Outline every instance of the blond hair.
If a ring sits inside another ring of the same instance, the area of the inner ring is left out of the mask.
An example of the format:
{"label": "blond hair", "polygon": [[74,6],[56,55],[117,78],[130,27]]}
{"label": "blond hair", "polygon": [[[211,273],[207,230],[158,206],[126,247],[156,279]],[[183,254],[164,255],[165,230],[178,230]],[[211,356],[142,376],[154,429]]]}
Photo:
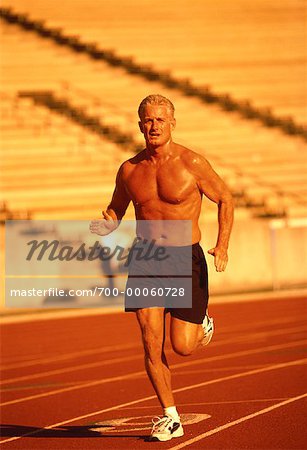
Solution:
{"label": "blond hair", "polygon": [[174,115],[175,109],[173,103],[167,98],[159,94],[153,94],[144,98],[140,104],[138,110],[138,114],[140,118],[146,105],[148,104],[153,105],[163,105],[167,107],[170,111],[173,117]]}

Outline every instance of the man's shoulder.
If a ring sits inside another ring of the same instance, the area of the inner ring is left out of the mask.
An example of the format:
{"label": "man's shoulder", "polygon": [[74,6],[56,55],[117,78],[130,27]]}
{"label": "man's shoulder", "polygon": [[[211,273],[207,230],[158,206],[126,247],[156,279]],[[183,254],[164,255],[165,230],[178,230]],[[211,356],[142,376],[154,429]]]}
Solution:
{"label": "man's shoulder", "polygon": [[199,164],[203,164],[206,160],[206,158],[202,155],[188,148],[181,145],[177,144],[180,152],[180,157],[183,163],[188,169],[191,168],[191,169],[197,167]]}
{"label": "man's shoulder", "polygon": [[127,165],[134,166],[137,164],[141,163],[146,157],[146,149],[144,149],[131,158],[126,161]]}
{"label": "man's shoulder", "polygon": [[127,175],[128,174],[135,169],[136,166],[142,162],[145,158],[145,149],[134,156],[130,158],[122,163],[119,169],[119,173],[123,175]]}

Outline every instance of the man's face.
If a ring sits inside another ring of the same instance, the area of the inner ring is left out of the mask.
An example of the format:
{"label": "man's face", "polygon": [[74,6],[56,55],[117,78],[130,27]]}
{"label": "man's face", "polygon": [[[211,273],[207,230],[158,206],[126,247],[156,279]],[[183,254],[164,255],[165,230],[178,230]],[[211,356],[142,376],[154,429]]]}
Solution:
{"label": "man's face", "polygon": [[167,106],[163,105],[153,105],[147,104],[144,109],[139,124],[141,132],[143,133],[147,144],[153,147],[157,147],[162,146],[171,141],[171,134],[176,122],[170,110]]}

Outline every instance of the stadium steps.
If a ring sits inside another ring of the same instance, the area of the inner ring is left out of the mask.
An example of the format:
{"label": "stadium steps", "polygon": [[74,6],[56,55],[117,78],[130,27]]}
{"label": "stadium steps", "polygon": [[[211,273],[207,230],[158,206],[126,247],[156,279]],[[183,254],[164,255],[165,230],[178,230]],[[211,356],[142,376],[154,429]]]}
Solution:
{"label": "stadium steps", "polygon": [[[31,3],[31,13],[32,17],[48,18],[48,22],[53,26],[65,28],[69,34],[81,35],[84,40],[100,42],[105,46],[118,49],[127,54],[132,53],[138,61],[148,62],[148,52],[150,52],[150,60],[155,66],[171,70],[179,77],[190,77],[199,84],[207,84],[210,80],[219,92],[231,92],[238,98],[252,98],[257,106],[271,105],[281,114],[292,114],[299,119],[306,122],[306,100],[302,94],[305,76],[306,52],[304,40],[305,22],[305,2],[294,2],[290,0],[277,3],[260,0],[256,2],[246,2],[246,0],[207,2],[204,9],[204,2],[182,3],[176,8],[174,21],[168,5],[161,1],[155,2],[155,14],[148,16],[139,8],[139,3],[134,2],[134,8],[124,9],[125,0],[119,0],[116,4],[116,20],[111,21],[115,12],[115,7],[102,8],[92,0],[87,1],[89,7],[85,9],[81,2],[77,2],[73,13],[59,16],[56,6],[49,8],[46,14],[38,0]],[[16,0],[16,9],[24,11],[22,0]],[[300,115],[299,105],[305,108],[304,113]],[[82,21],[77,19],[82,9]],[[158,36],[156,32],[158,26],[159,32]],[[69,9],[69,2],[65,8]]]}
{"label": "stadium steps", "polygon": [[[32,96],[35,103],[39,100],[39,104],[47,107],[53,109],[53,104],[59,104],[60,108],[55,110],[60,114],[62,113],[66,114],[68,112],[74,121],[77,117],[79,109],[74,110],[68,101],[58,100],[52,94],[48,94],[31,93],[25,93],[21,96]],[[261,182],[263,182],[274,188],[275,191],[279,194],[280,189],[278,183],[278,181],[284,182],[282,178],[280,181],[280,175],[272,173],[269,177],[265,177],[262,173]],[[254,202],[248,201],[248,207],[254,207],[258,209],[259,201]],[[261,205],[265,206],[265,202],[263,199],[260,204]],[[287,173],[287,177],[291,180],[291,174]],[[90,116],[86,116],[86,121],[90,120]],[[294,182],[297,183],[297,173]],[[277,185],[274,181],[274,174],[276,179]],[[302,174],[304,180],[305,174]],[[232,187],[234,191],[235,191],[235,187]],[[244,206],[244,202],[243,204],[238,206]],[[131,142],[132,147],[134,142]],[[288,182],[287,178],[285,181]],[[273,177],[273,182],[271,181]],[[80,113],[83,114],[83,111]],[[112,138],[112,136],[109,137]]]}
{"label": "stadium steps", "polygon": [[[249,202],[247,207],[251,207],[254,205],[257,209],[259,204],[264,206],[267,202],[267,199],[271,198],[270,197],[270,190],[266,188],[265,194],[263,194],[260,198],[260,203],[258,199],[258,201]],[[256,190],[251,188],[252,183],[249,183],[248,190],[250,197],[255,196],[257,189],[256,187]],[[72,168],[70,173],[72,174],[74,173],[78,173],[78,168],[76,167],[76,169]],[[233,189],[236,189],[236,182],[238,177],[236,175],[233,186]],[[38,206],[32,202],[32,209],[34,206],[35,210],[38,210]],[[62,186],[67,187],[67,180],[64,182],[62,182]],[[89,183],[93,183],[93,180],[90,176],[88,179]],[[61,185],[60,177],[59,175],[57,183]],[[230,174],[228,169],[228,176],[230,178]],[[20,180],[17,184],[17,186],[20,185]],[[14,206],[16,207],[19,205],[15,203]],[[34,183],[30,183],[31,187]],[[247,189],[245,186],[245,190],[247,193]],[[221,175],[223,172],[221,168],[221,170]],[[40,179],[39,175],[37,179]],[[47,179],[47,176],[44,178]],[[86,176],[83,178],[86,179]],[[39,182],[36,184],[39,185]],[[39,150],[40,146],[38,146]],[[227,172],[227,169],[226,171],[223,173]],[[16,188],[16,183],[15,186]],[[272,196],[272,191],[271,194]],[[11,203],[11,198],[10,201]],[[243,206],[245,205],[240,205]]]}
{"label": "stadium steps", "polygon": [[[256,170],[250,176],[249,192],[254,192],[257,198],[257,185],[264,183],[261,178],[253,181],[253,175],[258,176],[259,169],[255,161],[261,154],[262,160],[262,167],[266,167],[266,159],[274,153],[275,156],[282,154],[285,164],[295,158],[297,154],[303,155],[304,146],[301,139],[282,136],[279,131],[266,129],[256,123],[244,121],[235,115],[224,114],[217,106],[206,107],[194,98],[185,98],[179,93],[165,90],[161,93],[172,97],[177,108],[177,119],[178,127],[175,133],[175,139],[207,157],[220,172],[229,174],[225,181],[234,180],[231,186],[236,193],[242,173],[239,154],[246,156],[246,163]],[[42,49],[38,47],[35,39],[27,35],[20,43],[20,50],[12,49],[11,55],[17,55],[22,49],[23,42],[29,40],[31,51],[29,55],[34,61],[46,59],[44,78],[46,82],[45,88],[53,85],[57,95],[67,95],[67,99],[73,100],[75,106],[80,105],[86,112],[99,117],[103,111],[103,119],[115,124],[120,123],[122,129],[131,131],[136,142],[141,142],[142,138],[138,129],[136,114],[132,113],[132,105],[137,105],[142,94],[147,94],[149,89],[160,86],[146,82],[137,81],[132,77],[125,75],[121,69],[110,69],[103,63],[98,63],[101,70],[97,70],[97,63],[93,63],[82,56],[72,57],[69,52],[57,53],[53,45],[49,43]],[[16,80],[8,80],[8,87],[13,93],[20,89],[31,89],[32,80],[28,86],[28,79],[21,79],[16,84]],[[80,68],[80,73],[75,73],[70,69],[69,78],[65,78],[68,70],[74,58]],[[57,60],[57,70],[54,74],[45,69],[53,59]],[[90,152],[93,158],[101,151],[100,146],[92,146]],[[76,139],[76,144],[72,151],[81,151],[86,147]],[[269,188],[266,201],[269,200],[270,195],[275,196],[275,188]],[[63,124],[69,134],[71,128],[66,120]],[[121,158],[113,165],[115,174]],[[295,207],[295,198],[292,207],[289,211],[290,216]],[[26,110],[31,111],[32,104],[28,102]],[[53,153],[57,152],[59,141],[54,147]],[[287,190],[287,186],[281,185],[280,190]],[[127,158],[128,154],[123,154],[122,160]],[[36,74],[35,64],[31,71]],[[90,133],[80,133],[83,136]],[[42,118],[47,116],[41,113]],[[19,122],[23,121],[21,116]],[[61,154],[61,149],[57,154]],[[69,79],[70,83],[65,82]]]}
{"label": "stadium steps", "polygon": [[206,104],[216,104],[224,110],[228,112],[235,112],[247,120],[256,120],[261,122],[265,126],[271,128],[278,128],[286,134],[302,136],[307,141],[307,128],[300,124],[296,124],[293,118],[278,117],[268,108],[256,108],[248,101],[237,100],[229,94],[216,94],[209,86],[202,88],[196,85],[188,79],[183,79],[177,78],[167,72],[152,67],[147,65],[137,63],[133,58],[119,55],[114,51],[98,47],[98,43],[88,43],[84,41],[78,36],[71,36],[62,31],[62,29],[49,27],[42,21],[33,20],[26,14],[22,14],[15,12],[10,8],[1,7],[0,10],[0,17],[9,24],[20,27],[24,31],[33,33],[43,39],[47,39],[59,46],[69,49],[78,54],[86,55],[91,59],[95,61],[103,61],[113,68],[120,68],[130,75],[142,78],[150,82],[156,82],[169,89],[179,91],[183,96],[194,97]]}
{"label": "stadium steps", "polygon": [[[87,136],[80,148],[80,127],[73,126],[63,118],[58,123],[59,127],[46,127],[44,136],[32,136],[27,127],[27,123],[32,128],[33,120],[40,116],[42,108],[34,107],[31,101],[31,115],[28,114],[27,108],[20,107],[22,121],[24,126],[21,130],[13,116],[10,120],[10,127],[18,129],[18,140],[14,134],[7,135],[0,132],[2,144],[0,154],[1,165],[5,170],[0,180],[1,190],[8,209],[7,217],[19,217],[46,218],[83,218],[99,217],[101,209],[106,207],[112,196],[116,172],[119,165],[128,154],[122,152],[116,145],[97,137]],[[16,99],[18,103],[23,104],[28,100]],[[75,127],[79,133],[74,134]],[[16,101],[12,96],[11,101]],[[48,115],[52,116],[49,110]]]}
{"label": "stadium steps", "polygon": [[[27,154],[20,154],[17,160],[16,155],[5,155],[4,157],[0,153],[1,167],[6,170],[18,170],[19,172],[24,169],[25,173],[34,168],[42,169],[43,168],[52,169],[58,167],[67,166],[68,162],[75,167],[77,166],[81,166],[89,162],[93,162],[104,170],[108,171],[109,169],[113,172],[114,169],[113,164],[110,164],[110,157],[105,155],[103,152],[107,146],[102,145],[101,153],[96,155],[93,149],[93,158],[91,158],[91,153],[89,148],[87,152],[79,152],[68,154],[66,154],[66,148],[62,148],[62,152],[55,158],[51,152],[53,148],[51,146],[44,149],[47,154],[44,157],[42,161],[36,157],[36,154],[32,155],[27,152]],[[96,165],[94,170],[98,170]]]}

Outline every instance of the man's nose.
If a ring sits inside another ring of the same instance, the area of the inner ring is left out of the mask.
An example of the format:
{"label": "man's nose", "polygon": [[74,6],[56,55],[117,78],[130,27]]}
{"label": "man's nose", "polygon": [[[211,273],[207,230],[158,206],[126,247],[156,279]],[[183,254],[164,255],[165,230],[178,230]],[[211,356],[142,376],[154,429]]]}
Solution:
{"label": "man's nose", "polygon": [[153,119],[152,124],[152,129],[157,129],[158,127],[158,121],[155,119]]}

